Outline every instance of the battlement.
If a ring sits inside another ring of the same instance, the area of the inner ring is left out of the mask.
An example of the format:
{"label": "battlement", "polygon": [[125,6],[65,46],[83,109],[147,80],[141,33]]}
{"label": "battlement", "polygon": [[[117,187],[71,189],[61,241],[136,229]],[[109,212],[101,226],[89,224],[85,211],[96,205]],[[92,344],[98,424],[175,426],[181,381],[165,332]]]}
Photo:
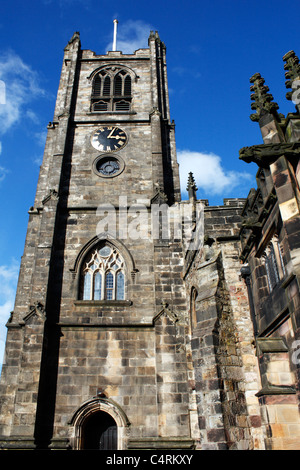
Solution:
{"label": "battlement", "polygon": [[91,50],[82,50],[82,60],[106,60],[111,59],[116,60],[120,59],[124,60],[129,59],[131,60],[135,58],[140,59],[149,59],[150,57],[150,51],[147,47],[147,49],[139,49],[133,52],[132,54],[124,53],[124,55],[122,51],[108,51],[104,54],[99,55],[95,52]]}

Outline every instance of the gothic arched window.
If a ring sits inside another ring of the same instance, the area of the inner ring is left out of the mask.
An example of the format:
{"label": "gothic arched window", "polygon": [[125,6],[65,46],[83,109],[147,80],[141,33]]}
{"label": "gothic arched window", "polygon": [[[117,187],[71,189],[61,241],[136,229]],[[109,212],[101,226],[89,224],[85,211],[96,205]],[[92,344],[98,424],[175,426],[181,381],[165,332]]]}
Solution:
{"label": "gothic arched window", "polygon": [[197,321],[196,306],[196,302],[198,295],[197,289],[193,287],[191,291],[190,302],[190,311],[191,323],[191,327],[194,328],[197,326]]}
{"label": "gothic arched window", "polygon": [[269,245],[266,251],[265,264],[267,275],[269,287],[269,288],[271,292],[279,281],[279,277],[278,268],[275,256],[274,248],[272,244]]}
{"label": "gothic arched window", "polygon": [[123,259],[117,250],[109,245],[105,245],[96,248],[85,258],[81,270],[81,283],[80,296],[81,300],[125,300],[125,264]]}
{"label": "gothic arched window", "polygon": [[116,68],[107,68],[98,72],[94,78],[91,103],[91,107],[92,111],[121,111],[126,112],[130,111],[132,96],[132,80],[130,75],[127,71]]}
{"label": "gothic arched window", "polygon": [[269,291],[271,292],[280,281],[280,280],[285,274],[285,269],[280,246],[277,236],[274,236],[271,240],[266,249],[264,253],[265,263],[265,267],[268,281]]}
{"label": "gothic arched window", "polygon": [[98,73],[94,79],[93,85],[92,96],[92,107],[93,111],[105,111],[109,110],[110,101],[111,97],[111,77],[108,70],[103,70]]}

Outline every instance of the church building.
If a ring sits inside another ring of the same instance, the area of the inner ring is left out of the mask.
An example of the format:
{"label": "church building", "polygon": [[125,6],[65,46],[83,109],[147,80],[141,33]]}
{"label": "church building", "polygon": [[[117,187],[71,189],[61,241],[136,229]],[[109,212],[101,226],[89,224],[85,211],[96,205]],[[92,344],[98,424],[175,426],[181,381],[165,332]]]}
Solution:
{"label": "church building", "polygon": [[[47,139],[34,202],[31,208],[14,309],[7,322],[7,340],[0,387],[0,449],[131,450],[228,450],[300,449],[299,387],[300,329],[300,120],[299,109],[283,117],[260,74],[251,77],[253,119],[261,128],[263,143],[240,149],[240,159],[258,164],[257,189],[251,189],[247,198],[225,199],[222,206],[210,206],[208,200],[198,200],[192,167],[187,183],[188,201],[181,200],[174,122],[170,116],[165,46],[158,34],[151,31],[147,47],[126,55],[114,48],[103,56],[82,48],[79,33],[75,33],[65,48],[53,120],[48,125]],[[300,76],[299,60],[291,50],[284,57],[288,88],[293,89]],[[294,100],[294,92],[288,92],[288,98]]]}

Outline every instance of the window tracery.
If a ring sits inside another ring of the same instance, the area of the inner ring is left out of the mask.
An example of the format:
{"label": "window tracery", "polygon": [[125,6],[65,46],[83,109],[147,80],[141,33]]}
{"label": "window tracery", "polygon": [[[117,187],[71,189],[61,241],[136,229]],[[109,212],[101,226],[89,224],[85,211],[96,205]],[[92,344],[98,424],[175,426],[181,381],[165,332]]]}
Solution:
{"label": "window tracery", "polygon": [[96,112],[101,111],[103,112],[108,111],[120,111],[129,112],[131,108],[132,92],[132,80],[129,72],[123,69],[113,67],[104,69],[97,73],[94,79],[93,84],[91,104],[91,110]]}
{"label": "window tracery", "polygon": [[285,275],[285,269],[280,245],[277,235],[273,236],[266,249],[264,253],[264,262],[268,281],[269,291],[273,291],[276,286]]}
{"label": "window tracery", "polygon": [[114,248],[108,245],[104,245],[104,246],[96,248],[84,261],[81,271],[81,289],[80,296],[82,300],[125,300],[125,264],[123,259],[119,252]]}

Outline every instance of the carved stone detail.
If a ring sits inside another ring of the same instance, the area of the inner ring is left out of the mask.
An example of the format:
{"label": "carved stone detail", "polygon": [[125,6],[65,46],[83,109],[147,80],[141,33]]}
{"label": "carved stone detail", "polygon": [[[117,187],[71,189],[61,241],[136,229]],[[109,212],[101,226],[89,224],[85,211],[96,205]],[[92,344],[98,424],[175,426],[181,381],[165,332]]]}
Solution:
{"label": "carved stone detail", "polygon": [[151,204],[167,204],[168,202],[168,198],[166,194],[164,192],[161,186],[158,183],[157,187],[156,192],[155,194],[151,200]]}
{"label": "carved stone detail", "polygon": [[46,312],[44,307],[42,303],[38,302],[35,302],[34,305],[31,305],[29,310],[30,310],[28,314],[23,318],[23,320],[22,324],[26,324],[31,317],[36,315],[42,322],[45,322],[46,318]]}
{"label": "carved stone detail", "polygon": [[[283,58],[283,60],[286,62],[284,66],[285,71],[286,69],[285,76],[287,79],[285,83],[287,89],[288,88],[293,88],[293,82],[298,79],[299,81],[300,77],[300,70],[299,59],[293,50],[292,50],[285,54]],[[288,100],[292,100],[292,96],[293,92],[289,91],[288,93],[287,91],[286,97]]]}
{"label": "carved stone detail", "polygon": [[255,73],[250,79],[250,83],[254,84],[250,87],[250,91],[255,92],[251,94],[251,100],[255,101],[251,105],[251,110],[256,110],[256,114],[251,114],[250,117],[252,121],[258,121],[264,115],[268,113],[271,114],[275,114],[279,108],[278,104],[275,102],[273,102],[273,96],[268,93],[269,87],[264,84],[265,82],[264,78],[258,73]]}
{"label": "carved stone detail", "polygon": [[249,147],[245,147],[239,150],[239,158],[247,163],[254,162],[260,167],[266,168],[278,158],[283,155],[288,156],[293,156],[296,154],[300,154],[300,142],[295,142],[291,143],[277,143],[256,145]]}
{"label": "carved stone detail", "polygon": [[153,320],[154,322],[162,315],[166,315],[169,319],[171,322],[175,323],[181,320],[181,315],[178,314],[173,311],[173,309],[170,309],[168,303],[164,302],[162,302],[162,307],[163,307],[159,312],[154,318]]}
{"label": "carved stone detail", "polygon": [[58,192],[54,189],[50,189],[49,192],[49,194],[43,199],[42,204],[45,205],[48,201],[53,200],[58,201],[59,199]]}

